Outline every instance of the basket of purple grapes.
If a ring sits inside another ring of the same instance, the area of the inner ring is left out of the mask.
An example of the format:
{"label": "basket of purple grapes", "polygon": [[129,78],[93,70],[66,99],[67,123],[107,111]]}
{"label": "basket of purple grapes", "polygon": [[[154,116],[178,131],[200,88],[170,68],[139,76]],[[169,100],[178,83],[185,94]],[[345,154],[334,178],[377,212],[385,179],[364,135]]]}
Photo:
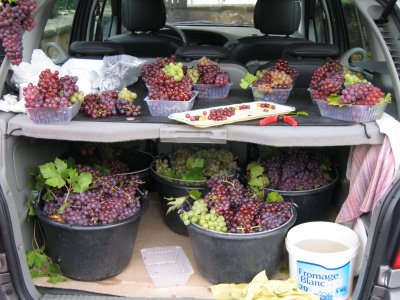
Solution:
{"label": "basket of purple grapes", "polygon": [[89,281],[101,280],[112,277],[120,273],[130,262],[140,221],[148,206],[146,196],[139,189],[141,181],[137,175],[121,174],[122,170],[126,169],[120,161],[108,165],[107,172],[95,165],[72,164],[68,161],[56,158],[54,162],[49,162],[39,166],[34,177],[35,186],[41,187],[34,209],[35,213],[43,232],[44,241],[46,245],[46,252],[53,262],[59,263],[60,268],[65,276],[76,280]]}
{"label": "basket of purple grapes", "polygon": [[324,117],[357,123],[374,121],[380,118],[383,114],[387,105],[391,100],[391,96],[389,93],[385,95],[380,88],[367,81],[360,72],[354,72],[341,65],[338,60],[331,60],[314,71],[311,81],[310,88],[311,97],[318,106],[321,115]]}
{"label": "basket of purple grapes", "polygon": [[296,224],[312,221],[326,220],[332,210],[331,201],[333,191],[338,179],[338,174],[331,161],[327,155],[302,148],[294,148],[284,149],[268,147],[266,152],[268,155],[259,159],[258,161],[250,163],[247,167],[246,179],[250,187],[262,197],[266,197],[271,193],[278,193],[283,196],[285,200],[291,201],[297,205],[298,218]]}
{"label": "basket of purple grapes", "polygon": [[246,88],[250,86],[252,90],[254,101],[265,101],[283,104],[287,101],[292,91],[296,79],[298,75],[298,71],[296,68],[289,65],[287,60],[279,59],[275,65],[262,70],[257,71],[255,75],[249,74],[242,78],[241,83],[242,88]]}
{"label": "basket of purple grapes", "polygon": [[198,98],[225,98],[228,96],[230,89],[232,85],[229,73],[223,70],[219,67],[218,63],[206,57],[201,57],[197,65],[187,69],[186,73],[188,77],[192,80],[194,90],[199,92]]}
{"label": "basket of purple grapes", "polygon": [[208,191],[203,197],[198,193],[190,193],[190,197],[195,199],[189,210],[180,210],[180,217],[183,223],[187,226],[190,240],[197,266],[201,275],[214,284],[225,282],[236,283],[249,282],[254,275],[263,270],[267,271],[268,276],[274,275],[280,263],[280,259],[284,248],[284,239],[288,231],[296,220],[296,210],[290,201],[279,201],[269,202],[259,198],[253,190],[245,186],[236,178],[221,176],[215,176],[207,181]]}
{"label": "basket of purple grapes", "polygon": [[60,78],[57,70],[53,72],[46,68],[39,76],[39,80],[36,86],[31,83],[28,84],[28,86],[23,88],[23,93],[25,100],[25,105],[26,111],[30,119],[36,124],[67,124],[78,114],[83,98],[83,93],[79,92],[79,88],[76,84],[78,78],[74,76],[70,76],[66,75]]}

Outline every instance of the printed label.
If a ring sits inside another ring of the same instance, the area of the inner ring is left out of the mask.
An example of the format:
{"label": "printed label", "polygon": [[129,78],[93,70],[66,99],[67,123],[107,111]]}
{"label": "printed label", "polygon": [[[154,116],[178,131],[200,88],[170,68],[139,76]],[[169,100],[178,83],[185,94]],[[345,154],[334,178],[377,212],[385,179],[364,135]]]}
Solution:
{"label": "printed label", "polygon": [[326,268],[320,265],[301,261],[297,261],[297,276],[298,288],[304,291],[320,296],[320,300],[331,300],[344,299],[348,296],[349,292],[350,262],[340,267],[332,269]]}

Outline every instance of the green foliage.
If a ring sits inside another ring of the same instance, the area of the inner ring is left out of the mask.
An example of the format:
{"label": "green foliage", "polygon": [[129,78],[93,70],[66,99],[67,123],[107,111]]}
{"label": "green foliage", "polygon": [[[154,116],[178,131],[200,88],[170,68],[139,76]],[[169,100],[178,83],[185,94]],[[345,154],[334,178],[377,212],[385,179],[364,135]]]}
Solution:
{"label": "green foliage", "polygon": [[268,178],[264,173],[264,168],[260,163],[256,162],[251,162],[247,167],[246,169],[248,173],[248,185],[252,190],[256,192],[259,197],[264,198],[265,192],[264,193],[265,187],[269,186],[270,183]]}
{"label": "green foliage", "polygon": [[256,76],[250,73],[247,73],[245,77],[241,78],[240,85],[242,89],[246,89],[254,82],[258,79]]}
{"label": "green foliage", "polygon": [[53,284],[60,282],[68,280],[62,273],[59,264],[53,263],[51,259],[46,255],[45,250],[45,244],[39,247],[37,242],[35,232],[36,234],[36,224],[35,222],[34,231],[33,242],[35,245],[34,249],[26,252],[26,256],[27,262],[29,269],[32,278],[43,277],[48,277],[48,282]]}
{"label": "green foliage", "polygon": [[268,194],[266,198],[266,202],[272,203],[277,202],[283,202],[284,200],[283,196],[278,192],[272,192],[268,193]]}

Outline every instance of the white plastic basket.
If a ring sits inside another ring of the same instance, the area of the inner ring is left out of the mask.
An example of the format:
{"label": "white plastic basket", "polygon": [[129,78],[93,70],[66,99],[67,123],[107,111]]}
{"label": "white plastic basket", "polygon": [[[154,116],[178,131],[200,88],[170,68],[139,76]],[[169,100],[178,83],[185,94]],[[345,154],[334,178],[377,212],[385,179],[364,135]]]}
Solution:
{"label": "white plastic basket", "polygon": [[226,98],[228,95],[232,85],[231,83],[223,87],[219,87],[214,84],[194,84],[193,86],[194,90],[199,92],[198,98],[214,98],[212,99],[218,98]]}
{"label": "white plastic basket", "polygon": [[327,101],[315,99],[321,114],[324,117],[357,123],[360,123],[374,121],[381,118],[385,110],[387,103],[377,104],[373,106],[363,105],[345,105],[341,107],[334,105],[329,105]]}
{"label": "white plastic basket", "polygon": [[72,119],[74,117],[78,114],[81,104],[82,103],[78,102],[73,105],[69,107],[65,108],[52,109],[48,108],[27,108],[26,111],[30,119],[36,124],[45,124],[52,125],[61,124],[65,124],[69,123]]}
{"label": "white plastic basket", "polygon": [[254,101],[265,101],[277,103],[282,104],[286,103],[289,97],[293,87],[292,87],[288,89],[273,89],[272,92],[267,92],[263,89],[264,88],[251,86],[252,91],[253,95]]}
{"label": "white plastic basket", "polygon": [[161,287],[185,285],[189,279],[190,275],[194,273],[192,266],[183,249],[179,246],[168,246],[166,247],[158,247],[141,249],[141,254],[148,272],[152,280],[155,287]]}
{"label": "white plastic basket", "polygon": [[167,117],[171,114],[186,111],[192,109],[195,99],[198,93],[197,91],[194,91],[191,99],[187,101],[160,100],[152,100],[147,97],[143,100],[147,103],[149,110],[151,116],[163,116]]}

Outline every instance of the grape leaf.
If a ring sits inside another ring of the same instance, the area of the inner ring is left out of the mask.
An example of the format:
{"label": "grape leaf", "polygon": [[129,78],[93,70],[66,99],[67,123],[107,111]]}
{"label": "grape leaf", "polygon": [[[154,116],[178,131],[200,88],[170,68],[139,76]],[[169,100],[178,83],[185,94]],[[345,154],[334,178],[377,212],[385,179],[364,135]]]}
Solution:
{"label": "grape leaf", "polygon": [[189,169],[200,168],[204,168],[204,159],[198,158],[189,157],[186,162],[186,167]]}
{"label": "grape leaf", "polygon": [[41,267],[39,266],[44,266],[47,262],[48,257],[44,254],[42,254],[38,252],[34,252],[34,265],[38,266]]}
{"label": "grape leaf", "polygon": [[181,208],[183,204],[186,201],[187,197],[185,196],[181,196],[183,197],[164,197],[164,199],[168,201],[167,204],[169,207],[166,213],[167,214],[168,214],[172,211]]}
{"label": "grape leaf", "polygon": [[391,102],[391,94],[389,93],[387,93],[383,99],[382,97],[382,101],[381,99],[380,104],[387,103]]}
{"label": "grape leaf", "polygon": [[277,202],[283,202],[284,200],[283,196],[278,192],[269,192],[267,196],[266,201],[270,203]]}
{"label": "grape leaf", "polygon": [[250,173],[251,177],[257,177],[262,175],[264,171],[264,168],[260,165],[253,165],[250,169]]}
{"label": "grape leaf", "polygon": [[331,94],[327,97],[328,105],[338,106],[341,107],[345,105],[343,104],[341,104],[339,100],[340,100],[340,95],[335,93],[333,94]]}
{"label": "grape leaf", "polygon": [[35,261],[35,251],[29,251],[26,253],[27,263],[29,267],[32,267],[34,265]]}
{"label": "grape leaf", "polygon": [[190,170],[189,171],[182,175],[182,179],[187,180],[203,180],[204,178],[203,173],[204,169],[202,168],[194,168]]}
{"label": "grape leaf", "polygon": [[66,178],[68,175],[68,166],[66,162],[58,158],[56,158],[54,162],[54,164],[56,168],[57,173],[63,177],[64,178]]}
{"label": "grape leaf", "polygon": [[30,274],[32,278],[43,277],[43,274],[36,269],[30,269]]}
{"label": "grape leaf", "polygon": [[62,273],[61,269],[59,265],[54,263],[52,263],[48,265],[48,271],[49,273],[58,274],[62,274]]}
{"label": "grape leaf", "polygon": [[248,185],[255,188],[263,187],[263,179],[260,177],[255,177],[251,178],[248,182]]}
{"label": "grape leaf", "polygon": [[257,80],[257,77],[254,75],[250,73],[247,73],[245,77],[241,78],[240,83],[241,88],[243,89],[247,89],[251,84]]}
{"label": "grape leaf", "polygon": [[66,182],[62,176],[57,172],[55,164],[52,162],[48,163],[47,163],[40,166],[39,167],[41,175],[46,179],[44,184],[50,185],[48,186],[60,188],[64,186]]}
{"label": "grape leaf", "polygon": [[83,172],[78,176],[73,184],[73,192],[78,193],[80,193],[88,190],[90,185],[92,181],[92,174],[88,172]]}
{"label": "grape leaf", "polygon": [[201,199],[201,192],[198,190],[191,190],[188,192],[190,197],[194,200],[198,200]]}

